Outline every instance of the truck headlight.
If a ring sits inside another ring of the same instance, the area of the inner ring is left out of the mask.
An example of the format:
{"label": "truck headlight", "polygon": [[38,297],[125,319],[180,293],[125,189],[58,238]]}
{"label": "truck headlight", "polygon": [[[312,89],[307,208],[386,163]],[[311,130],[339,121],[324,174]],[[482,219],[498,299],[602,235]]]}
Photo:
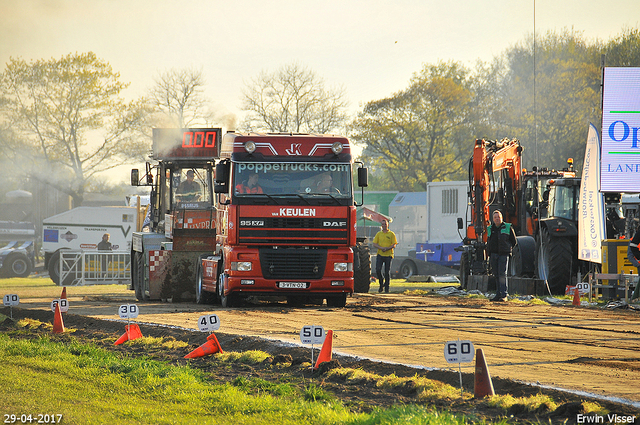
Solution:
{"label": "truck headlight", "polygon": [[231,270],[236,271],[251,271],[252,269],[252,262],[247,261],[244,261],[240,262],[231,262]]}
{"label": "truck headlight", "polygon": [[339,272],[345,272],[352,271],[352,263],[340,262],[336,262],[338,263],[334,263],[334,271]]}

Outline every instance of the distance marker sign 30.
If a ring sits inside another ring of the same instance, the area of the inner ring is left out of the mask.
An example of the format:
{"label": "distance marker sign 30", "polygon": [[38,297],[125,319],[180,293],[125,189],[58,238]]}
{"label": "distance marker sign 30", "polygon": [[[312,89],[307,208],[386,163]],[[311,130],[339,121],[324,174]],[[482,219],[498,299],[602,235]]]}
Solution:
{"label": "distance marker sign 30", "polygon": [[118,310],[119,314],[120,319],[130,319],[137,318],[138,316],[139,310],[136,304],[127,304],[125,305],[121,305]]}

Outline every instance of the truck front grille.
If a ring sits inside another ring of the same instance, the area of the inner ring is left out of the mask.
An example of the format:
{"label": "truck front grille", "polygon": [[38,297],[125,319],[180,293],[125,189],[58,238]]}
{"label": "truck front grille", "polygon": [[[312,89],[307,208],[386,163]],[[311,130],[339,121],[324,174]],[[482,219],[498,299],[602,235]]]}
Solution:
{"label": "truck front grille", "polygon": [[[252,245],[291,246],[344,246],[348,244],[348,228],[344,219],[340,220],[317,218],[298,218],[266,217],[247,220],[247,225],[242,225],[242,219],[238,232],[238,240],[240,244]],[[340,227],[335,226],[334,223],[339,223]]]}
{"label": "truck front grille", "polygon": [[270,249],[259,249],[260,261],[263,277],[266,279],[291,280],[310,279],[319,279],[323,276],[328,252],[324,249],[302,249],[298,248]]}

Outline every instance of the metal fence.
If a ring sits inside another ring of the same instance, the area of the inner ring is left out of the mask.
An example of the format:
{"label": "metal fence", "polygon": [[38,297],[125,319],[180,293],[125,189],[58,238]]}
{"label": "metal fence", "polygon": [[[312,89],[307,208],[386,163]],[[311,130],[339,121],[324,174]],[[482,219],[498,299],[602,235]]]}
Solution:
{"label": "metal fence", "polygon": [[65,286],[75,286],[105,284],[128,284],[131,280],[131,257],[129,252],[97,251],[60,250],[60,282]]}

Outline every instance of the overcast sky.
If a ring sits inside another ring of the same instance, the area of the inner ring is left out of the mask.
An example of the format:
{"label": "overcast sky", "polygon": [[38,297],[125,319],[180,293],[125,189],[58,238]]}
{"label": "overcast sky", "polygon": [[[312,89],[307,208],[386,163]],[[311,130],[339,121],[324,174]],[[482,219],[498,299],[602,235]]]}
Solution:
{"label": "overcast sky", "polygon": [[[207,94],[221,111],[240,114],[242,86],[262,70],[273,71],[285,64],[296,62],[313,70],[330,86],[344,86],[353,113],[368,101],[384,98],[406,87],[412,75],[426,63],[454,60],[473,66],[477,59],[487,61],[534,33],[534,0],[370,0],[364,1],[250,0],[0,0],[0,62],[3,70],[10,57],[28,60],[58,58],[69,53],[93,51],[121,74],[122,81],[132,83],[126,95],[132,98],[145,93],[159,73],[174,68],[194,68],[203,71],[207,85]],[[535,5],[535,32],[540,35],[549,30],[575,29],[589,39],[607,40],[619,34],[624,27],[637,27],[640,20],[640,0],[536,0]]]}
{"label": "overcast sky", "polygon": [[[385,98],[407,87],[410,79],[426,63],[453,60],[472,67],[478,59],[488,61],[534,33],[534,8],[536,34],[543,35],[550,30],[572,29],[591,41],[598,39],[605,41],[620,34],[623,28],[638,27],[640,20],[640,0],[463,0],[226,0],[0,0],[0,63],[2,71],[11,57],[28,61],[61,57],[74,52],[82,53],[92,51],[112,66],[130,86],[124,94],[129,100],[145,94],[160,73],[173,69],[192,68],[202,71],[206,81],[206,94],[219,114],[241,117],[241,95],[243,86],[262,71],[273,72],[283,65],[295,62],[312,70],[330,86],[344,87],[353,115],[368,101]],[[128,178],[128,173],[114,169],[109,175],[119,180]],[[220,122],[225,130],[230,129],[226,122]]]}

